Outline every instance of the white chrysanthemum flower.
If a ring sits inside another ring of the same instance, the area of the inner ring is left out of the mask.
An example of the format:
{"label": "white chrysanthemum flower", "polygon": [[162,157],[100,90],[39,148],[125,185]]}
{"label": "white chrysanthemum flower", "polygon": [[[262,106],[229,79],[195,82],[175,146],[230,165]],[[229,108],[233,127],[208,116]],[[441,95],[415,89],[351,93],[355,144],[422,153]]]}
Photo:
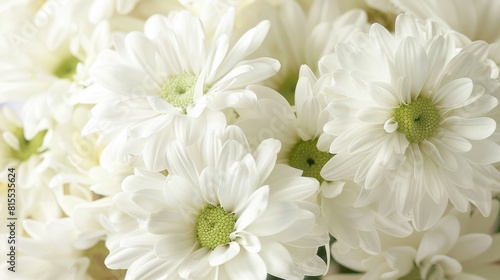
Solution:
{"label": "white chrysanthemum flower", "polygon": [[475,42],[458,51],[454,34],[439,28],[433,21],[420,22],[407,15],[399,15],[394,36],[378,24],[372,25],[369,33],[355,33],[350,44],[338,44],[335,55],[323,58],[322,72],[333,72],[336,94],[342,96],[332,101],[330,109],[334,119],[324,126],[325,132],[336,137],[329,150],[336,155],[324,167],[321,174],[324,178],[332,181],[350,177],[364,186],[355,206],[362,206],[377,201],[381,213],[391,213],[394,209],[400,214],[410,218],[418,230],[427,229],[440,218],[450,200],[459,211],[466,212],[470,202],[478,207],[484,215],[489,215],[491,204],[491,190],[500,187],[500,172],[491,164],[500,161],[500,146],[493,139],[497,123],[487,115],[493,110],[497,110],[499,82],[490,78],[491,68],[485,63],[487,46],[484,42]]}
{"label": "white chrysanthemum flower", "polygon": [[[146,23],[144,33],[132,32],[115,42],[117,51],[103,51],[90,72],[96,83],[88,88],[85,102],[97,102],[92,112],[94,116],[83,131],[102,130],[114,157],[124,161],[131,156],[142,156],[146,167],[151,170],[159,171],[165,168],[165,145],[172,137],[184,137],[188,142],[199,137],[199,133],[207,123],[203,114],[206,108],[217,111],[227,108],[249,106],[255,102],[255,94],[244,87],[261,81],[275,74],[280,64],[272,58],[261,58],[244,61],[245,57],[256,50],[266,35],[269,27],[269,22],[262,22],[245,34],[230,49],[229,45],[233,16],[233,12],[228,12],[221,20],[213,40],[205,40],[205,33],[200,20],[187,12],[173,12],[167,17],[157,15],[150,18]],[[192,135],[174,134],[174,130],[178,132],[190,126],[201,128],[192,130]]]}
{"label": "white chrysanthemum flower", "polygon": [[301,65],[306,64],[316,74],[318,62],[322,56],[333,52],[336,44],[342,41],[355,31],[364,30],[367,25],[366,14],[360,10],[352,10],[342,13],[338,8],[334,0],[319,0],[311,1],[311,6],[306,13],[297,2],[293,1],[283,1],[279,4],[271,4],[267,1],[256,1],[248,7],[248,13],[241,14],[240,20],[242,25],[247,25],[260,19],[269,19],[271,23],[269,35],[263,43],[262,48],[257,51],[256,55],[270,56],[278,59],[282,65],[277,75],[268,80],[263,84],[274,89],[283,95],[290,104],[294,105],[294,94]]}
{"label": "white chrysanthemum flower", "polygon": [[126,178],[122,185],[124,192],[115,196],[116,206],[136,219],[136,229],[121,237],[119,248],[112,248],[106,263],[109,268],[126,268],[128,279],[266,279],[267,273],[286,279],[303,279],[304,275],[321,275],[326,269],[324,262],[315,255],[317,248],[329,241],[327,236],[308,235],[315,225],[319,210],[314,201],[318,186],[316,180],[300,177],[300,171],[283,165],[275,165],[277,154],[280,148],[279,141],[272,139],[264,140],[252,155],[241,129],[232,125],[224,129],[208,130],[198,144],[187,147],[176,141],[169,144],[167,163],[168,176],[138,171],[136,175]]}
{"label": "white chrysanthemum flower", "polygon": [[336,243],[332,245],[332,252],[335,259],[341,264],[356,271],[365,272],[359,279],[368,280],[396,280],[431,279],[496,279],[500,272],[500,257],[499,253],[500,245],[500,233],[495,233],[499,207],[498,201],[493,201],[492,206],[492,215],[485,218],[476,210],[463,213],[453,210],[447,215],[442,217],[434,227],[424,232],[416,232],[412,235],[403,239],[395,239],[388,236],[384,237],[384,249],[379,255],[370,255],[360,250],[347,249],[341,244]]}
{"label": "white chrysanthemum flower", "polygon": [[333,182],[324,179],[320,174],[324,164],[335,155],[328,153],[329,145],[333,139],[330,135],[323,133],[323,126],[330,120],[327,109],[329,94],[325,93],[332,90],[333,82],[332,74],[326,74],[317,79],[308,66],[303,65],[299,75],[299,79],[295,92],[295,106],[293,107],[277,92],[265,87],[259,86],[252,87],[258,98],[256,106],[252,108],[237,110],[239,117],[235,124],[241,127],[249,140],[251,146],[257,146],[264,140],[268,138],[277,138],[282,144],[282,148],[278,155],[278,163],[285,164],[303,171],[302,176],[315,178],[321,183],[318,201],[322,210],[323,226],[327,227],[331,235],[355,248],[360,247],[375,254],[380,248],[377,232],[380,229],[398,236],[405,236],[411,233],[411,226],[402,219],[393,215],[382,217],[371,207],[366,206],[357,208],[352,207],[361,188],[351,180]]}
{"label": "white chrysanthemum flower", "polygon": [[500,2],[495,0],[465,0],[461,1],[445,0],[438,1],[426,0],[417,2],[405,0],[390,0],[402,10],[422,19],[432,18],[443,23],[451,28],[464,34],[473,41],[478,40],[482,40],[490,43],[489,50],[489,56],[498,64],[500,64],[500,30],[496,27],[500,25]]}

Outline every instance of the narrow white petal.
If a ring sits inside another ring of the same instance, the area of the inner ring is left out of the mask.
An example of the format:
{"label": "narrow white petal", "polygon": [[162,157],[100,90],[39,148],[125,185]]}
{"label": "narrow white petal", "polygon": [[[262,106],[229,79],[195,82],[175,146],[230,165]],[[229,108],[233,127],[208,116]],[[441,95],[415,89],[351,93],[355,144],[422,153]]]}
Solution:
{"label": "narrow white petal", "polygon": [[217,266],[222,265],[230,261],[237,256],[240,251],[240,245],[235,242],[231,242],[227,245],[221,245],[215,248],[210,254],[209,260],[209,264],[212,266]]}
{"label": "narrow white petal", "polygon": [[195,245],[195,241],[193,237],[185,234],[173,234],[171,235],[165,235],[162,239],[158,240],[154,247],[154,251],[157,256],[166,260],[167,261],[175,261],[186,257]]}
{"label": "narrow white petal", "polygon": [[459,135],[468,139],[475,140],[482,140],[488,137],[495,131],[496,127],[496,123],[493,119],[484,117],[471,119],[467,119],[455,116],[453,116],[443,120],[442,127],[451,131]]}
{"label": "narrow white petal", "polygon": [[226,272],[231,279],[249,279],[262,280],[266,279],[267,271],[266,265],[260,256],[254,253],[250,253],[243,250],[240,254],[231,261],[224,265]]}
{"label": "narrow white petal", "polygon": [[421,43],[414,37],[407,37],[401,42],[396,52],[396,71],[401,75],[409,78],[412,99],[416,98],[419,94],[423,87],[423,86],[427,79],[428,69],[428,57]]}
{"label": "narrow white petal", "polygon": [[268,177],[272,170],[276,162],[277,155],[281,148],[281,144],[278,140],[274,139],[267,139],[261,142],[261,143],[253,154],[255,160],[255,164],[257,168],[257,171],[259,175],[259,184],[262,184],[267,177]]}
{"label": "narrow white petal", "polygon": [[465,102],[471,95],[473,87],[472,81],[468,78],[460,78],[449,83],[439,89],[433,97],[432,102],[437,105],[447,108],[454,108]]}
{"label": "narrow white petal", "polygon": [[252,223],[262,215],[266,209],[268,204],[269,192],[269,186],[263,186],[256,190],[249,198],[247,203],[247,207],[242,211],[240,216],[237,219],[235,226],[236,231],[243,231],[246,227]]}
{"label": "narrow white petal", "polygon": [[284,279],[294,279],[298,273],[300,276],[300,271],[295,264],[292,256],[288,250],[281,244],[277,242],[269,242],[264,244],[263,250],[259,254],[262,258],[266,264],[268,268],[268,273],[274,276]]}
{"label": "narrow white petal", "polygon": [[287,202],[276,202],[269,205],[263,215],[253,223],[249,226],[248,226],[246,230],[258,236],[269,236],[278,234],[288,228],[295,223],[296,219],[300,213],[300,209],[295,205],[291,203]]}
{"label": "narrow white petal", "polygon": [[491,235],[485,234],[476,233],[474,234],[470,234],[464,235],[459,237],[457,244],[453,249],[449,251],[447,255],[461,262],[468,261],[480,256],[489,249],[493,241]]}

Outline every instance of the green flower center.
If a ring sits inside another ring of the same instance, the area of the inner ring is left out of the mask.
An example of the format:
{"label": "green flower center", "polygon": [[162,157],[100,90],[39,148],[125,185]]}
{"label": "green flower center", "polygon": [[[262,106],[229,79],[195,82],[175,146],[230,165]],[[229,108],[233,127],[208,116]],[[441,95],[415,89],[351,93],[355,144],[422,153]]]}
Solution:
{"label": "green flower center", "polygon": [[298,80],[298,75],[291,73],[292,74],[288,74],[284,80],[279,86],[277,90],[289,103],[289,104],[293,106],[295,101],[294,97],[295,95],[295,91]]}
{"label": "green flower center", "polygon": [[[181,109],[185,112],[188,106],[193,103],[194,99],[194,95],[197,78],[197,76],[190,74],[181,74],[175,76],[169,77],[161,89],[161,97],[166,101],[172,105]],[[209,89],[204,88],[204,92]]]}
{"label": "green flower center", "polygon": [[289,155],[289,165],[295,168],[303,170],[303,176],[316,178],[321,184],[324,180],[320,174],[322,168],[334,155],[327,152],[323,152],[317,149],[317,139],[313,139],[315,140],[303,141],[301,140],[294,146]]}
{"label": "green flower center", "polygon": [[76,68],[79,61],[78,59],[72,56],[69,57],[64,59],[56,66],[56,67],[53,73],[56,77],[63,79],[73,80],[73,76],[74,76],[76,72]]}
{"label": "green flower center", "polygon": [[412,143],[418,143],[434,134],[440,122],[441,118],[437,109],[433,103],[428,99],[424,97],[419,97],[412,101],[407,105],[402,105],[398,108],[395,109],[395,118],[398,124],[398,131],[405,134],[408,141]]}
{"label": "green flower center", "polygon": [[33,155],[40,154],[44,151],[39,151],[39,149],[42,145],[46,131],[42,131],[37,134],[33,139],[29,140],[25,139],[24,134],[24,130],[21,128],[14,130],[13,132],[19,142],[19,150],[11,150],[10,156],[15,158],[22,162],[29,158]]}
{"label": "green flower center", "polygon": [[218,206],[208,205],[199,216],[196,225],[196,232],[197,238],[201,245],[201,246],[206,247],[212,250],[216,248],[217,246],[229,243],[231,240],[229,236],[234,230],[236,220],[234,214],[226,212],[222,207]]}

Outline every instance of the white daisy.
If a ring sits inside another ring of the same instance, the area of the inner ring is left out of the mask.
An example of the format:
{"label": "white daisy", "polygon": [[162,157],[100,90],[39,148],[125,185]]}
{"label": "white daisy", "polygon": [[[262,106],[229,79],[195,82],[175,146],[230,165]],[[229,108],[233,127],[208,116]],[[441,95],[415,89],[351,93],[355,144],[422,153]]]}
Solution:
{"label": "white daisy", "polygon": [[88,88],[84,102],[97,103],[93,110],[93,117],[83,132],[102,130],[112,155],[122,161],[135,156],[143,157],[143,161],[148,169],[157,171],[165,168],[165,142],[175,137],[174,132],[189,126],[201,128],[192,130],[192,135],[182,136],[184,141],[191,141],[200,135],[195,131],[202,131],[207,121],[203,113],[206,108],[216,111],[232,107],[250,106],[255,100],[255,95],[244,87],[263,80],[275,74],[280,64],[274,59],[260,58],[246,61],[242,60],[256,50],[266,35],[269,27],[269,22],[262,22],[246,33],[229,49],[229,44],[233,14],[230,10],[221,20],[213,40],[205,40],[205,33],[200,20],[187,12],[173,12],[167,17],[157,15],[152,17],[146,22],[144,33],[133,32],[121,38],[117,38],[115,51],[103,51],[90,71],[95,83]]}
{"label": "white daisy", "polygon": [[490,43],[489,52],[489,56],[498,64],[500,64],[500,30],[496,27],[500,25],[500,2],[495,0],[469,0],[455,1],[451,0],[437,1],[429,0],[419,1],[418,4],[414,1],[402,0],[390,0],[400,9],[422,19],[432,18],[455,30],[464,34],[471,40],[482,40]]}
{"label": "white daisy", "polygon": [[491,68],[485,63],[487,46],[484,42],[474,42],[460,50],[454,33],[439,28],[437,24],[431,21],[424,23],[406,15],[399,15],[394,36],[378,24],[372,25],[369,33],[356,33],[349,44],[339,44],[334,55],[323,59],[321,68],[323,72],[334,72],[335,90],[341,97],[332,101],[330,110],[334,120],[324,125],[325,132],[336,137],[331,144],[330,152],[337,154],[324,167],[321,174],[324,178],[332,181],[350,177],[364,186],[354,206],[362,206],[377,201],[381,213],[391,213],[394,209],[400,214],[410,218],[418,230],[427,229],[440,218],[449,200],[459,211],[466,212],[469,202],[477,206],[484,215],[489,215],[491,202],[491,190],[500,187],[500,173],[492,165],[500,160],[500,146],[493,139],[497,123],[487,115],[498,110],[499,82],[490,78]]}
{"label": "white daisy", "polygon": [[500,243],[500,233],[495,233],[499,208],[499,202],[495,200],[492,204],[492,216],[484,218],[479,212],[474,210],[463,213],[453,210],[439,220],[433,228],[423,232],[416,232],[405,239],[395,239],[387,236],[383,238],[384,242],[383,251],[378,255],[370,255],[360,250],[345,250],[342,245],[337,243],[332,246],[332,252],[335,259],[343,265],[356,271],[365,272],[359,279],[368,280],[390,279],[394,280],[433,279],[496,279],[500,272],[500,257],[499,253]]}
{"label": "white daisy", "polygon": [[198,144],[187,147],[176,141],[168,145],[167,178],[160,174],[140,172],[125,179],[123,186],[124,192],[115,196],[116,206],[136,219],[136,229],[123,236],[117,249],[112,248],[106,263],[109,268],[127,268],[127,279],[266,279],[267,273],[286,279],[303,279],[304,275],[321,275],[326,269],[324,262],[315,255],[317,247],[329,241],[327,236],[308,235],[316,222],[316,217],[319,211],[314,202],[318,186],[316,180],[300,177],[300,171],[283,165],[275,165],[276,156],[280,148],[279,141],[272,139],[265,140],[252,155],[241,129],[230,125],[227,129],[209,130]]}

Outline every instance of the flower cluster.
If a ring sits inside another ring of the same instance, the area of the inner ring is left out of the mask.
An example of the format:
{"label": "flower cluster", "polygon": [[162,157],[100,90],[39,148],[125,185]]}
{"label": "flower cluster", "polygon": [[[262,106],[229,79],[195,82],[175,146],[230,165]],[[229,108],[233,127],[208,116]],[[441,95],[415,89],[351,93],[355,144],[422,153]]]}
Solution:
{"label": "flower cluster", "polygon": [[92,280],[222,279],[247,280],[285,279],[440,280],[448,279],[493,280],[500,276],[500,69],[500,1],[494,0],[272,0],[5,0],[0,3],[0,215],[4,221],[15,221],[15,228],[1,227],[0,279]]}

